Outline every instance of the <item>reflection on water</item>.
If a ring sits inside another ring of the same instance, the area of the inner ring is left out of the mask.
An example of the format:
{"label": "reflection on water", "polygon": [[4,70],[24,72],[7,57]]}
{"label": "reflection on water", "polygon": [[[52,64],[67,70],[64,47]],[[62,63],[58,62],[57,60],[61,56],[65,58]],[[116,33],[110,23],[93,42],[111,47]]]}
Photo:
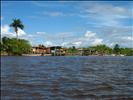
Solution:
{"label": "reflection on water", "polygon": [[96,57],[92,56],[86,57],[81,56],[69,57],[17,57],[9,56],[11,57],[6,56],[1,58],[1,62],[2,66],[1,67],[1,99],[4,100],[126,100],[133,99],[133,57]]}

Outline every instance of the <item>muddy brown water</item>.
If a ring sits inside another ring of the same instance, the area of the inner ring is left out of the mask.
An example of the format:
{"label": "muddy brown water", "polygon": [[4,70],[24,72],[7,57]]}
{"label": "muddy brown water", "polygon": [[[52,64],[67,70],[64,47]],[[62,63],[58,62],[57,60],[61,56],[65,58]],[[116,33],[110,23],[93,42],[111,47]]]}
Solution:
{"label": "muddy brown water", "polygon": [[62,56],[36,57],[30,57],[22,56],[18,57],[14,56],[2,56],[1,59],[1,100],[133,100],[133,57],[121,57],[87,56],[69,56],[60,57]]}

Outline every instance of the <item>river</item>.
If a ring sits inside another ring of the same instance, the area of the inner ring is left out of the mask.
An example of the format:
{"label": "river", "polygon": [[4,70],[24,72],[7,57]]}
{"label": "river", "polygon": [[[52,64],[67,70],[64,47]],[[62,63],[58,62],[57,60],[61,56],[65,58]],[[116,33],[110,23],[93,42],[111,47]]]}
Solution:
{"label": "river", "polygon": [[133,57],[118,57],[98,56],[45,56],[41,57],[41,56],[36,57],[16,56],[2,56],[1,59],[1,100],[129,100],[133,99]]}

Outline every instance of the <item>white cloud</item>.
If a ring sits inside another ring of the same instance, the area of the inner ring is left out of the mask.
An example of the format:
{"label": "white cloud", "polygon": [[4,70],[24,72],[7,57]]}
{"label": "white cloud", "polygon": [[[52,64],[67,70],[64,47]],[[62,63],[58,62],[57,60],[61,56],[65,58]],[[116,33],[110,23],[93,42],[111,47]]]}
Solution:
{"label": "white cloud", "polygon": [[133,41],[133,38],[130,36],[124,36],[126,37],[122,37],[120,38],[128,41]]}
{"label": "white cloud", "polygon": [[26,35],[25,31],[22,30],[18,28],[18,36],[21,36]]}
{"label": "white cloud", "polygon": [[[44,44],[46,46],[52,46],[61,45],[67,47],[73,46],[80,47],[80,46],[83,47],[95,45],[101,44],[105,44],[109,46],[115,46],[113,45],[117,43],[121,45],[121,46],[130,47],[131,47],[131,43],[133,42],[133,37],[132,39],[131,34],[127,34],[131,32],[132,32],[130,28],[126,27],[124,30],[124,28],[120,28],[108,27],[110,28],[106,28],[100,31],[98,28],[100,34],[101,33],[108,33],[106,34],[101,34],[103,35],[102,38],[99,36],[99,34],[88,30],[81,36],[78,35],[73,32],[68,32],[56,33],[53,35],[51,35],[45,32],[37,32],[34,34],[28,34],[24,32],[25,31],[19,29],[19,38],[21,38],[31,41],[29,42],[33,44],[32,45]],[[15,32],[11,32],[11,28],[7,25],[2,25],[1,28],[1,36],[4,37],[2,36],[12,37],[16,37],[16,36]],[[119,34],[120,33],[122,34]]]}
{"label": "white cloud", "polygon": [[[133,42],[132,37],[133,32],[132,31],[132,27],[128,26],[122,27],[116,26],[118,27],[107,27],[101,28],[101,26],[99,30],[101,34],[102,33],[103,33],[102,36],[103,40],[104,38],[104,43],[108,45],[111,45],[112,43],[115,44],[117,43],[124,47],[131,47],[131,43]],[[100,30],[101,29],[103,30]]]}
{"label": "white cloud", "polygon": [[85,37],[90,38],[92,38],[96,36],[96,33],[89,31],[88,30],[85,34]]}
{"label": "white cloud", "polygon": [[133,40],[132,36],[128,34],[124,35],[120,34],[113,34],[115,35],[108,36],[107,35],[105,40],[104,38],[104,43],[107,45],[112,47],[113,46],[116,44],[118,44],[122,47],[131,47],[133,42]]}
{"label": "white cloud", "polygon": [[74,42],[73,45],[77,47],[81,46],[82,42],[83,41],[76,41],[78,42]]}
{"label": "white cloud", "polygon": [[103,39],[99,38],[95,32],[90,31],[86,31],[84,35],[79,37],[74,36],[76,37],[72,36],[74,37],[70,39],[65,42],[62,43],[63,46],[67,46],[67,47],[71,46],[82,47],[86,46],[95,45],[102,44],[103,43]]}
{"label": "white cloud", "polygon": [[4,25],[2,26],[1,27],[1,37],[5,36],[10,37],[15,37],[16,35],[14,33],[10,32],[10,27],[8,25]]}
{"label": "white cloud", "polygon": [[[9,25],[5,25],[1,26],[1,36],[3,37],[4,36],[11,37],[15,37],[16,35],[16,33],[15,32],[11,32],[11,27],[10,29]],[[23,30],[19,29],[18,30],[18,36],[20,36],[20,37],[24,35],[26,35],[26,34]]]}
{"label": "white cloud", "polygon": [[116,17],[123,16],[127,17],[131,17],[131,12],[127,9],[123,7],[110,5],[111,4],[102,4],[104,3],[98,4],[99,3],[95,4],[94,5],[93,7],[92,5],[90,9],[86,9],[87,12],[90,12],[94,14],[98,14],[110,16],[109,15]]}
{"label": "white cloud", "polygon": [[52,46],[53,44],[51,41],[47,41],[43,43],[45,44],[43,45],[48,46]]}
{"label": "white cloud", "polygon": [[103,39],[99,38],[96,33],[95,33],[91,31],[86,31],[85,35],[83,39],[84,40],[88,42],[88,44],[95,45],[102,44],[103,43]]}
{"label": "white cloud", "polygon": [[[133,7],[129,6],[129,8],[127,8],[123,6],[118,6],[117,4],[117,6],[112,4],[102,3],[103,2],[99,3],[93,2],[94,3],[90,2],[92,3],[84,3],[80,5],[80,6],[82,13],[79,15],[84,18],[88,18],[88,21],[93,20],[95,21],[91,22],[97,25],[110,26],[119,26],[117,25],[121,26],[120,25],[122,26],[123,24],[121,22],[121,19],[128,18],[132,18],[132,12],[131,8]],[[118,20],[119,18],[120,20]]]}
{"label": "white cloud", "polygon": [[45,35],[47,33],[45,32],[36,32],[37,35]]}
{"label": "white cloud", "polygon": [[5,26],[1,26],[1,33],[8,33],[10,29],[11,28],[7,25],[3,25]]}
{"label": "white cloud", "polygon": [[102,44],[103,40],[104,39],[97,38],[93,40],[95,41],[92,42],[92,45],[97,45]]}
{"label": "white cloud", "polygon": [[61,46],[63,46],[67,47],[68,46],[68,42],[63,42],[62,41]]}

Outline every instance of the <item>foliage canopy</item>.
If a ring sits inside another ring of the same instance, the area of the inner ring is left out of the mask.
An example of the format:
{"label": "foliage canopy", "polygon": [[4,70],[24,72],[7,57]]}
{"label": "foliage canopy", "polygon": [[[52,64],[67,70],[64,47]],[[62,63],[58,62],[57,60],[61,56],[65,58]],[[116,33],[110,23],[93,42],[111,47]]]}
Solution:
{"label": "foliage canopy", "polygon": [[3,37],[1,43],[0,42],[1,46],[0,44],[1,51],[5,51],[5,52],[9,54],[7,55],[22,55],[24,53],[29,53],[31,51],[31,47],[30,43],[26,40],[22,39],[11,38]]}

